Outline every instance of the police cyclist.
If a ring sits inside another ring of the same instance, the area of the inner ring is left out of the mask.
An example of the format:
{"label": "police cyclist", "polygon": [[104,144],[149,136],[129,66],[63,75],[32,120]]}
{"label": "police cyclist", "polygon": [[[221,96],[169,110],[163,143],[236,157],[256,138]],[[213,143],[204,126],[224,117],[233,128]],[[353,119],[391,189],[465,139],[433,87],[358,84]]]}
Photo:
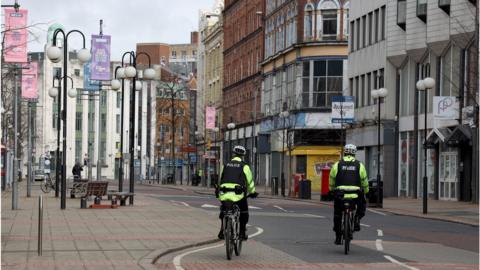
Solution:
{"label": "police cyclist", "polygon": [[[348,144],[344,146],[344,155],[342,159],[334,164],[330,172],[329,187],[332,192],[334,189],[341,190],[359,190],[359,195],[355,200],[357,207],[356,213],[354,219],[354,231],[360,231],[360,219],[365,215],[366,205],[365,194],[369,192],[367,173],[363,163],[355,159],[355,155],[357,151],[356,145]],[[342,232],[341,231],[342,213],[343,207],[341,199],[336,196],[334,198],[334,225],[333,229],[336,235],[335,244],[340,245]]]}
{"label": "police cyclist", "polygon": [[240,238],[247,241],[248,237],[246,234],[246,227],[249,218],[247,198],[247,194],[253,198],[257,197],[259,193],[256,193],[251,170],[249,165],[243,160],[247,150],[242,146],[238,145],[233,148],[234,157],[229,162],[225,163],[222,169],[219,185],[216,190],[216,195],[222,203],[221,209],[219,217],[222,223],[218,236],[219,240],[224,238],[223,230],[223,219],[224,202],[233,202],[238,205],[240,212]]}

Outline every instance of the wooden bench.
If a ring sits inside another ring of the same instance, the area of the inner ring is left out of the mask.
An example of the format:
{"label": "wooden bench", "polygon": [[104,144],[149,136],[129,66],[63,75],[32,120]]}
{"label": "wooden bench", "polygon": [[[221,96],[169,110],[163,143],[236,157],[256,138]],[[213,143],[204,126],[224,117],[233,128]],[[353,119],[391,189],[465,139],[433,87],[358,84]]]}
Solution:
{"label": "wooden bench", "polygon": [[86,191],[85,195],[81,198],[81,208],[85,208],[86,207],[86,199],[91,196],[95,196],[94,203],[95,204],[90,205],[89,208],[117,208],[113,205],[102,205],[100,204],[102,197],[106,195],[107,193],[108,186],[108,182],[106,181],[96,181],[94,182],[87,182]]}
{"label": "wooden bench", "polygon": [[112,201],[112,205],[117,205],[117,201],[120,200],[120,204],[121,206],[125,206],[126,204],[126,200],[135,195],[134,193],[126,192],[109,191],[107,194],[109,199],[110,200]]}

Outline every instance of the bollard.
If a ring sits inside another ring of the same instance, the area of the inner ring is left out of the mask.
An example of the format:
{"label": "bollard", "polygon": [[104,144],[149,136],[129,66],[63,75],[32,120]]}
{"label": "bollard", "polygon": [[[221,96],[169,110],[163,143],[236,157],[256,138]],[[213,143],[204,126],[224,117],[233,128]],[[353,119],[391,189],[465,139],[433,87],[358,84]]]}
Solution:
{"label": "bollard", "polygon": [[42,252],[43,246],[42,248],[43,232],[43,198],[41,195],[39,198],[39,210],[38,229],[38,256],[42,256]]}
{"label": "bollard", "polygon": [[80,208],[82,209],[86,209],[87,207],[87,199],[86,197],[82,197],[80,200],[81,203]]}

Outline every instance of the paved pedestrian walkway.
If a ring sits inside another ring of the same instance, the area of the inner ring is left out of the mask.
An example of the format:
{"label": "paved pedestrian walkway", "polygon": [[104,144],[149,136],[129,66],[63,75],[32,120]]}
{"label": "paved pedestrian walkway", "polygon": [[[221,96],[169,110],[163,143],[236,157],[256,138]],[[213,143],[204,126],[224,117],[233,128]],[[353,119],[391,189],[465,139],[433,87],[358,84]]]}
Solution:
{"label": "paved pedestrian walkway", "polygon": [[[60,199],[54,197],[54,192],[47,194],[42,193],[37,185],[33,187],[32,197],[26,198],[25,182],[20,182],[18,210],[11,210],[11,192],[2,192],[2,253],[1,269],[21,270],[26,269],[103,269],[156,269],[151,263],[154,258],[168,250],[214,240],[218,227],[218,218],[205,211],[177,205],[140,194],[135,197],[135,206],[125,206],[114,209],[80,209],[80,200],[67,198],[66,210],[60,210]],[[38,219],[38,198],[42,194],[44,199],[43,256],[37,256]],[[101,204],[111,204],[103,200]]]}
{"label": "paved pedestrian walkway", "polygon": [[[427,205],[428,205],[427,214],[423,214],[423,201],[421,198],[417,199],[407,198],[384,198],[383,204],[383,208],[373,208],[371,209],[395,214],[404,215],[453,222],[475,226],[479,226],[479,205],[467,202],[449,201],[445,201],[429,199]],[[168,187],[179,189],[190,190],[201,193],[208,194],[214,194],[214,189],[201,186],[173,185],[168,185]],[[270,188],[263,186],[258,186],[257,190],[261,195],[262,197],[283,198],[280,196],[272,196]],[[313,192],[310,201],[315,203],[328,204],[332,204],[332,202],[320,201],[320,194]],[[301,200],[297,198],[285,197],[285,199],[296,200]]]}

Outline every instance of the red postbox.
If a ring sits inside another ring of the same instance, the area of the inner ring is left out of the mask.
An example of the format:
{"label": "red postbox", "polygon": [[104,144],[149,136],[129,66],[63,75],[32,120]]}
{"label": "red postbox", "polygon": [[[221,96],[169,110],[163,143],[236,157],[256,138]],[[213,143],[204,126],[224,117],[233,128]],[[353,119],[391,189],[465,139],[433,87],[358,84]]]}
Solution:
{"label": "red postbox", "polygon": [[328,200],[329,186],[329,177],[331,168],[327,165],[326,166],[322,168],[321,183],[321,200]]}

